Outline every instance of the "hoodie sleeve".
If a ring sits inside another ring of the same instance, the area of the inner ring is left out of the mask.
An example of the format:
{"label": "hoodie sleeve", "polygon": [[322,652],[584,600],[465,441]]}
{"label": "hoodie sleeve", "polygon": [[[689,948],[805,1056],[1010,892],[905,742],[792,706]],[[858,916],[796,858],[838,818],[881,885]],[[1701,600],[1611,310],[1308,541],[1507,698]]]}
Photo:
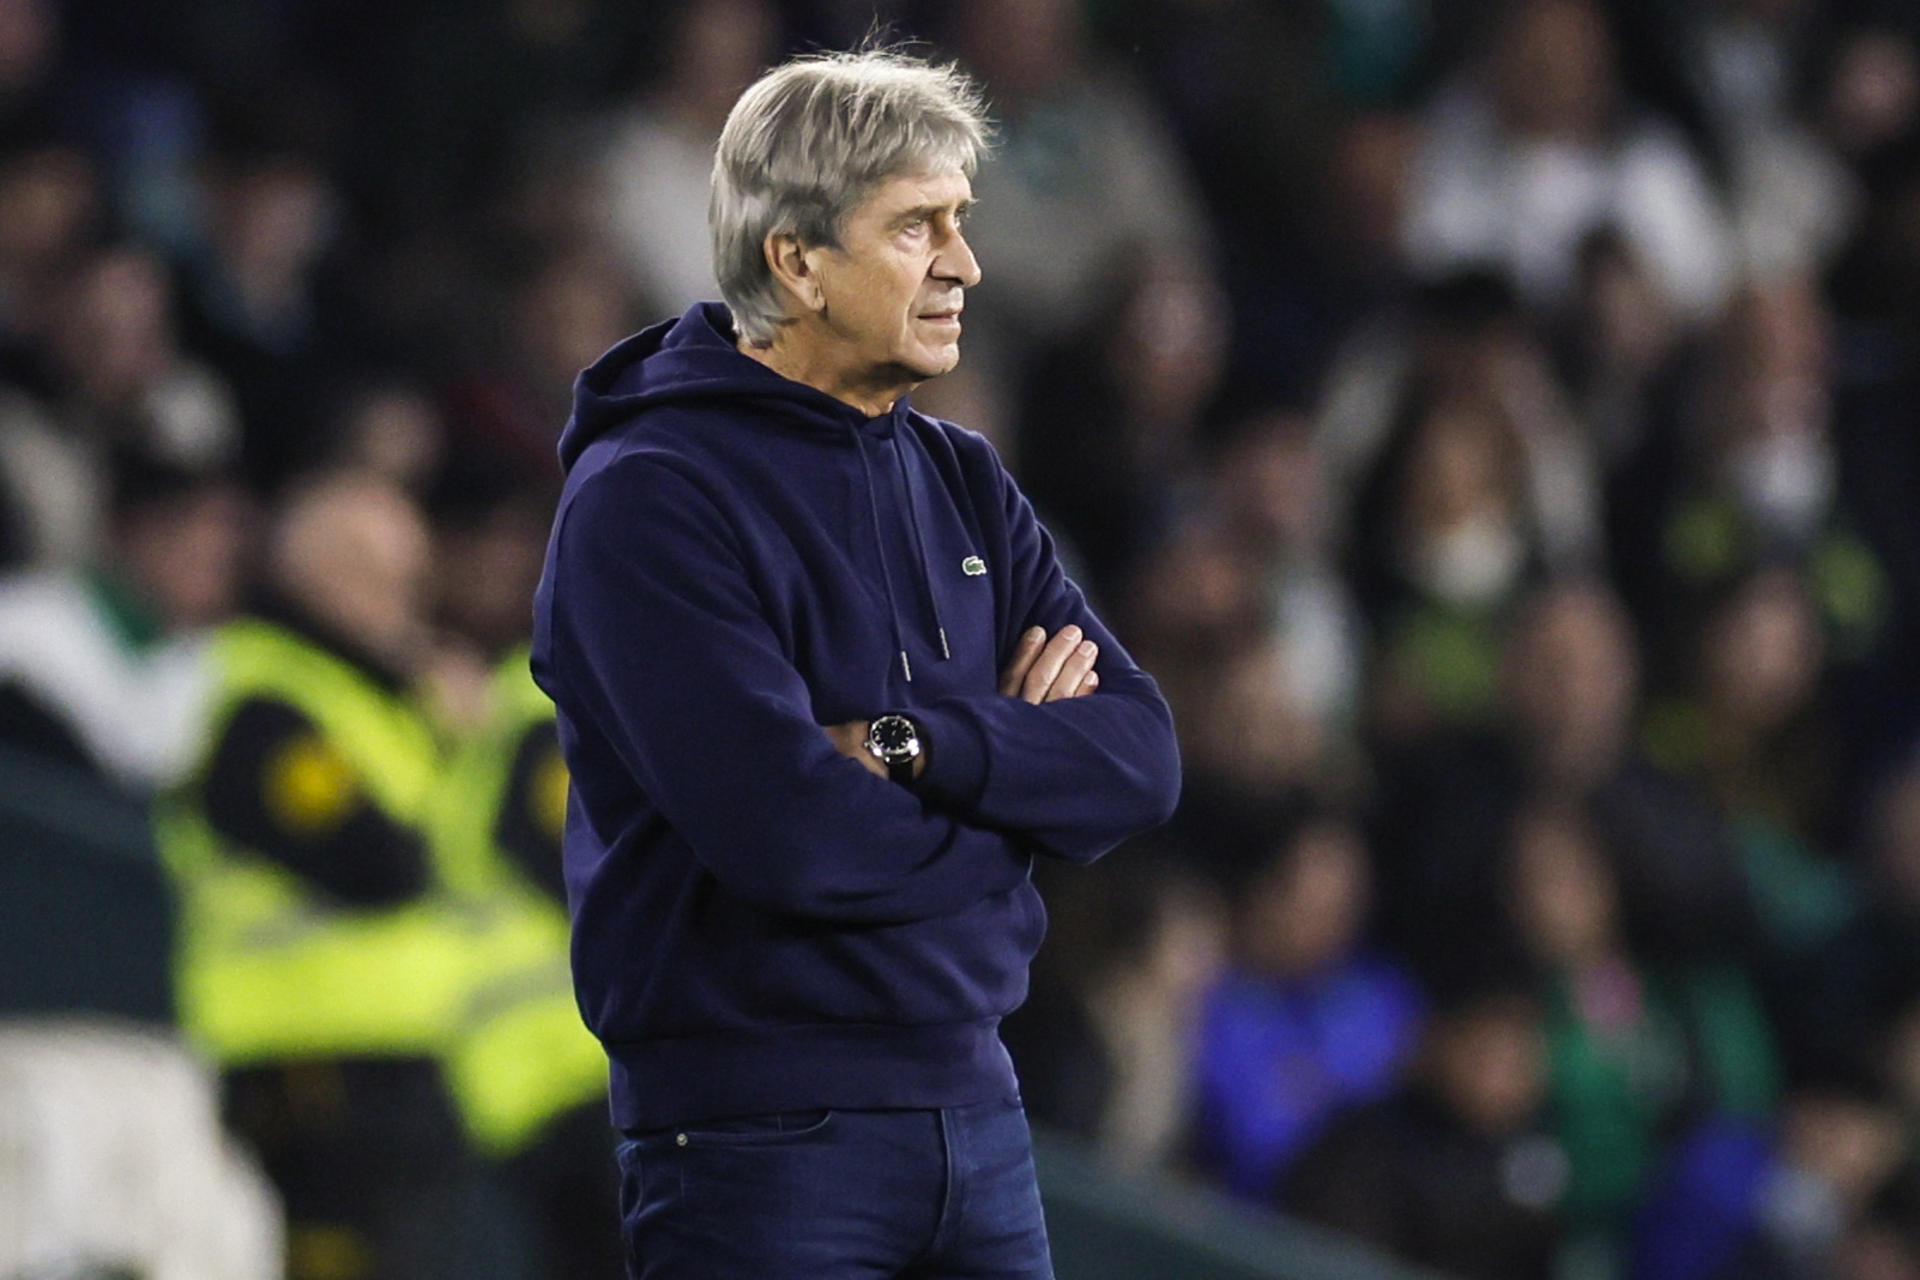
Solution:
{"label": "hoodie sleeve", "polygon": [[552,671],[561,695],[605,736],[638,786],[714,877],[730,890],[773,911],[851,923],[897,923],[955,913],[985,897],[1012,890],[1029,876],[1032,860],[1016,840],[928,809],[916,797],[839,753],[813,718],[810,690],[778,644],[726,520],[702,490],[674,469],[631,457],[587,480],[565,513],[555,554],[552,614]]}
{"label": "hoodie sleeve", "polygon": [[931,800],[989,828],[1018,833],[1044,852],[1073,861],[1090,861],[1128,837],[1169,820],[1180,792],[1180,766],[1171,713],[1154,680],[1134,662],[1060,567],[1053,542],[1022,493],[994,459],[1009,574],[1010,637],[1038,624],[1050,635],[1073,623],[1099,645],[1097,693],[1039,705],[993,691],[979,696],[950,697],[914,711],[931,742],[928,766],[919,788]]}

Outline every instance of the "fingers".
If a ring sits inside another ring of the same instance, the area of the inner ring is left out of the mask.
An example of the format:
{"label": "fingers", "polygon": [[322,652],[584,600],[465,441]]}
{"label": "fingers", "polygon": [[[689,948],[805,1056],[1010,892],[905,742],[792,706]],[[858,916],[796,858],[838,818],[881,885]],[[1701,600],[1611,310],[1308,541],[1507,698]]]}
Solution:
{"label": "fingers", "polygon": [[1081,640],[1070,651],[1062,665],[1059,673],[1045,694],[1044,701],[1052,701],[1081,696],[1085,681],[1094,674],[1092,669],[1098,655],[1098,646],[1090,640]]}
{"label": "fingers", "polygon": [[1021,693],[1022,687],[1035,660],[1041,652],[1046,636],[1044,629],[1036,626],[1028,629],[1021,637],[1000,681],[999,692],[1007,696],[1014,696]]}
{"label": "fingers", "polygon": [[1044,701],[1048,692],[1081,638],[1078,627],[1068,626],[1049,638],[1028,669],[1018,695],[1030,703],[1038,704]]}
{"label": "fingers", "polygon": [[1068,625],[1046,642],[1030,666],[1020,687],[1019,696],[1034,704],[1076,695],[1097,656],[1097,645],[1085,640],[1079,627]]}

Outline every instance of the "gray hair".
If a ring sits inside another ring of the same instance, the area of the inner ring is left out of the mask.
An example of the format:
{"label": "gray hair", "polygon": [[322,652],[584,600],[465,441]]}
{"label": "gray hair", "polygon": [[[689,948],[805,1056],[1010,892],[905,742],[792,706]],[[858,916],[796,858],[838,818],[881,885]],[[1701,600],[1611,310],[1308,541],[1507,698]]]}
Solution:
{"label": "gray hair", "polygon": [[937,65],[894,48],[869,49],[799,57],[764,74],[735,102],[718,142],[712,174],[709,219],[716,277],[738,333],[752,345],[768,345],[786,313],[782,292],[766,260],[763,243],[772,234],[793,234],[805,246],[838,247],[845,218],[877,184],[893,177],[958,170],[971,176],[991,140],[983,93],[975,82],[953,64]]}

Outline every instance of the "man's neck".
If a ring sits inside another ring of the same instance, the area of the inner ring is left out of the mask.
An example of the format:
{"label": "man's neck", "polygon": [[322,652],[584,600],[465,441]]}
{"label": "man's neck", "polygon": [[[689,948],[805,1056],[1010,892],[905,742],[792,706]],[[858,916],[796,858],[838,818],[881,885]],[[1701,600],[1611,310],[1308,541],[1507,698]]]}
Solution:
{"label": "man's neck", "polygon": [[881,384],[870,376],[863,376],[826,357],[821,348],[793,332],[795,325],[782,326],[771,345],[757,346],[741,338],[737,344],[739,351],[785,377],[816,389],[855,408],[868,417],[878,417],[889,412],[898,400],[912,390],[917,383],[907,379],[891,380]]}

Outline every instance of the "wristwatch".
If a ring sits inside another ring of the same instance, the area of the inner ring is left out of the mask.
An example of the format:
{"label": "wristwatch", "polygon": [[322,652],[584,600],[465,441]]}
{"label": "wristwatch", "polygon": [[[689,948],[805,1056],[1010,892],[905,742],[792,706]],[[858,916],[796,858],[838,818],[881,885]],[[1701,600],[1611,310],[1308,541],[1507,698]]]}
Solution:
{"label": "wristwatch", "polygon": [[912,782],[914,765],[922,754],[923,747],[916,724],[904,714],[888,713],[875,718],[870,724],[866,744],[867,750],[887,767],[889,778],[896,783],[906,784]]}

